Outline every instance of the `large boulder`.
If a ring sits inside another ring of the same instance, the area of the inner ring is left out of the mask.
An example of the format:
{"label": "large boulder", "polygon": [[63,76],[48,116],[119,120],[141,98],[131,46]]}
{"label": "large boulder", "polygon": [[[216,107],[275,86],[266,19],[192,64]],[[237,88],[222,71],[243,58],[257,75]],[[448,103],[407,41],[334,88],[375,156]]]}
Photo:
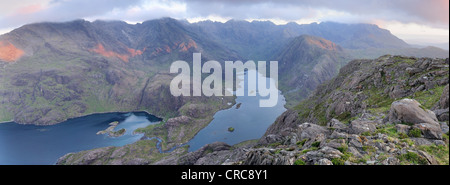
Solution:
{"label": "large boulder", "polygon": [[438,121],[436,117],[435,113],[427,109],[423,108],[420,103],[415,100],[411,99],[401,99],[403,100],[396,101],[391,104],[391,108],[389,114],[389,121],[395,123],[403,122],[412,124],[425,123],[439,125]]}
{"label": "large boulder", "polygon": [[414,128],[421,130],[423,137],[430,139],[442,139],[442,133],[441,126],[436,117],[435,113],[427,109],[423,108],[423,106],[415,100],[411,99],[405,99],[393,102],[389,114],[389,121],[396,123],[404,122],[405,123],[412,124]]}

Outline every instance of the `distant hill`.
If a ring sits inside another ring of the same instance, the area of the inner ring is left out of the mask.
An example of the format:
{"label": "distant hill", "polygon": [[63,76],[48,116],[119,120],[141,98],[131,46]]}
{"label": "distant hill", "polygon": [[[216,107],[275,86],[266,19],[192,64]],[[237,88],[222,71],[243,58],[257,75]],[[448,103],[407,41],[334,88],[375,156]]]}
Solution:
{"label": "distant hill", "polygon": [[411,56],[418,57],[441,58],[448,58],[449,56],[449,51],[437,47],[429,46],[428,47],[418,48],[394,48],[386,49],[382,48],[360,49],[347,49],[346,52],[350,54],[353,58],[361,58],[374,59],[387,54],[394,55]]}

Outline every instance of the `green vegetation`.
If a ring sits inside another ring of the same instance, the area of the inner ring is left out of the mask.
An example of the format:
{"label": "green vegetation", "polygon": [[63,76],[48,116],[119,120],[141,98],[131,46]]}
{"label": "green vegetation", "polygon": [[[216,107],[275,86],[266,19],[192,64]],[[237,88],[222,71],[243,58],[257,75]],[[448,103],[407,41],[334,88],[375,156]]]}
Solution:
{"label": "green vegetation", "polygon": [[315,151],[319,149],[316,147],[311,147],[307,149],[301,151],[302,154],[304,154],[311,151]]}
{"label": "green vegetation", "polygon": [[230,127],[227,129],[229,132],[233,132],[235,129],[236,128]]}
{"label": "green vegetation", "polygon": [[401,139],[405,139],[409,137],[407,134],[403,133],[398,133],[399,137],[397,138]]}
{"label": "green vegetation", "polygon": [[297,159],[294,163],[294,165],[306,165],[306,163],[301,159]]}
{"label": "green vegetation", "polygon": [[421,135],[421,130],[417,128],[414,128],[410,130],[408,134],[408,136],[413,137],[420,137]]}
{"label": "green vegetation", "polygon": [[383,89],[376,88],[372,88],[372,89],[365,91],[368,97],[369,98],[365,100],[369,106],[370,107],[368,110],[373,113],[376,114],[383,113],[387,113],[390,109],[391,104],[396,100],[390,98],[388,95],[384,93]]}
{"label": "green vegetation", "polygon": [[396,66],[402,63],[406,63],[407,64],[412,65],[418,60],[410,58],[406,58],[399,56],[394,56],[394,62],[395,62],[394,66]]}
{"label": "green vegetation", "polygon": [[345,112],[344,112],[334,118],[337,119],[341,121],[342,120],[343,121],[351,118],[351,113],[347,111]]}
{"label": "green vegetation", "polygon": [[243,141],[232,146],[233,148],[237,148],[249,145],[254,145],[258,143],[259,139],[252,139],[254,140],[249,140]]}
{"label": "green vegetation", "polygon": [[324,107],[325,103],[325,102],[320,103],[318,104],[314,104],[315,100],[311,99],[309,99],[299,103],[298,105],[294,107],[294,110],[298,111],[299,118],[305,119],[309,117],[310,116],[316,118],[319,125],[326,125],[326,124],[329,120],[326,116],[326,107]]}
{"label": "green vegetation", "polygon": [[334,158],[330,161],[334,164],[332,165],[344,165],[346,160],[345,160],[342,158]]}
{"label": "green vegetation", "polygon": [[402,162],[400,163],[407,164],[415,164],[424,165],[428,164],[428,161],[423,157],[417,154],[418,153],[410,152],[409,151],[405,154],[401,154],[403,155],[398,156],[398,159]]}
{"label": "green vegetation", "polygon": [[320,141],[316,141],[312,143],[311,146],[314,147],[319,147],[321,143]]}
{"label": "green vegetation", "polygon": [[370,131],[366,131],[366,132],[361,133],[361,136],[371,136],[372,135]]}
{"label": "green vegetation", "polygon": [[348,145],[346,144],[342,144],[341,146],[337,148],[341,153],[343,153],[347,152],[348,148]]}
{"label": "green vegetation", "polygon": [[395,125],[391,124],[383,126],[382,126],[378,128],[377,129],[374,133],[375,134],[381,133],[384,134],[388,135],[390,137],[399,138],[399,133],[397,133],[397,128],[396,130]]}
{"label": "green vegetation", "polygon": [[446,86],[436,86],[435,88],[427,90],[428,91],[421,91],[415,92],[413,96],[411,98],[415,99],[416,100],[424,107],[421,108],[431,109],[439,100],[442,94],[445,87]]}
{"label": "green vegetation", "polygon": [[363,148],[363,151],[370,153],[376,152],[376,148],[372,146],[363,146],[362,150]]}
{"label": "green vegetation", "polygon": [[282,144],[280,143],[282,142],[274,142],[276,143],[272,143],[268,145],[269,147],[274,148]]}
{"label": "green vegetation", "polygon": [[298,142],[296,143],[298,147],[301,147],[299,148],[303,147],[304,143],[309,139],[304,139],[300,141],[296,141]]}
{"label": "green vegetation", "polygon": [[443,145],[436,145],[434,144],[426,146],[428,145],[426,145],[418,146],[419,149],[424,151],[433,156],[437,161],[440,165],[449,165],[449,150],[448,143],[447,141],[447,146]]}
{"label": "green vegetation", "polygon": [[410,146],[413,146],[414,145],[414,141],[413,141],[409,138],[403,138],[405,139],[401,139],[400,141],[406,143]]}

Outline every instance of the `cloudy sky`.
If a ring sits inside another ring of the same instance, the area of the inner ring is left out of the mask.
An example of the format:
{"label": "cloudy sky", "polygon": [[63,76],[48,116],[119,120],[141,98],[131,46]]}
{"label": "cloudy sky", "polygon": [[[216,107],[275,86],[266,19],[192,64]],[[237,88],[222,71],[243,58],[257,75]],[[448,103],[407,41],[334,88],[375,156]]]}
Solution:
{"label": "cloudy sky", "polygon": [[387,29],[400,38],[411,44],[436,44],[449,42],[449,0],[0,0],[0,35],[25,24],[46,21],[58,22],[79,19],[85,19],[91,21],[99,19],[104,20],[123,20],[129,23],[136,23],[151,19],[163,17],[170,17],[178,19],[186,19],[191,22],[210,20],[223,22],[231,19],[250,20],[270,20],[277,24],[284,24],[288,22],[295,22],[302,24],[315,22],[332,21],[344,23],[365,23],[376,24],[380,27]]}

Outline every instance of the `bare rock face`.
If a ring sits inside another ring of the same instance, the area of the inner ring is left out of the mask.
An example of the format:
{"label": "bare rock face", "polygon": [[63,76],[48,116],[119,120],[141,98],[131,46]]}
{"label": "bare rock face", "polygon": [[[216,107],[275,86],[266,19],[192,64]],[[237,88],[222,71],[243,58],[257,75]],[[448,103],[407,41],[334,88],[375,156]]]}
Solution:
{"label": "bare rock face", "polygon": [[178,160],[178,164],[181,165],[192,165],[197,163],[197,161],[206,155],[214,152],[225,151],[227,151],[231,149],[231,146],[225,143],[221,142],[216,142],[214,143],[208,144],[204,146],[198,150],[194,152],[189,153],[186,155],[185,155]]}
{"label": "bare rock face", "polygon": [[439,105],[441,109],[449,108],[449,86],[447,83],[446,87],[445,87],[443,92],[439,101]]}
{"label": "bare rock face", "polygon": [[75,165],[96,165],[101,164],[102,161],[97,159],[106,158],[108,158],[105,156],[109,156],[114,147],[107,147],[103,148],[100,148],[88,151],[87,151],[80,157],[76,158],[74,154],[72,153],[67,154],[57,160],[56,165],[60,164],[64,164],[70,161],[70,164]]}
{"label": "bare rock face", "polygon": [[449,121],[449,85],[446,85],[441,96],[439,100],[435,106],[433,112],[435,112],[436,115],[439,121]]}
{"label": "bare rock face", "polygon": [[391,108],[389,114],[389,121],[394,123],[399,122],[404,122],[413,124],[424,123],[439,125],[438,121],[435,114],[431,111],[427,109],[422,108],[421,104],[415,100],[411,99],[401,99],[403,100],[396,101],[392,103]]}
{"label": "bare rock face", "polygon": [[297,112],[290,110],[288,110],[285,112],[276,119],[275,123],[272,124],[267,130],[263,137],[259,140],[259,144],[268,144],[277,142],[281,140],[282,138],[283,132],[286,132],[287,130],[296,129],[296,128],[298,124],[298,116]]}
{"label": "bare rock face", "polygon": [[245,159],[242,164],[245,165],[292,165],[294,162],[294,158],[292,155],[288,155],[294,152],[283,152],[278,153],[273,149],[262,148],[260,149],[255,149],[248,152]]}

